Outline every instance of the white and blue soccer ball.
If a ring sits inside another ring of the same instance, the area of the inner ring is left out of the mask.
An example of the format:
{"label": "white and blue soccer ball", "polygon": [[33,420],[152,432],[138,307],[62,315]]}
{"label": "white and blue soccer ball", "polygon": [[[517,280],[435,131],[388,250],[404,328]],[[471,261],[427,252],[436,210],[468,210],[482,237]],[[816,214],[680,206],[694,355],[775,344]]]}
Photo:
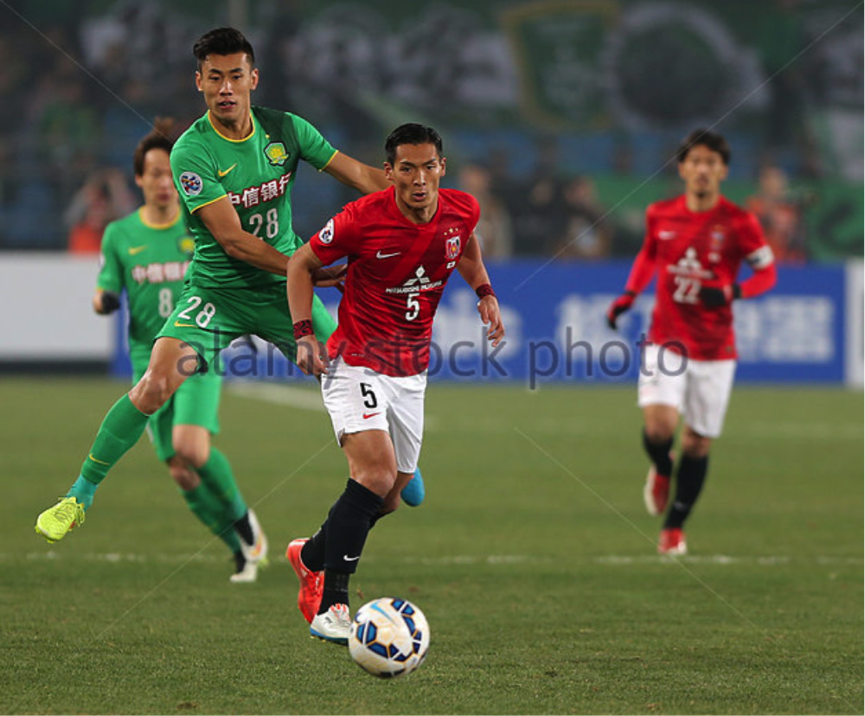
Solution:
{"label": "white and blue soccer ball", "polygon": [[369,673],[382,678],[391,678],[409,673],[417,668],[425,659],[430,641],[429,627],[426,618],[419,608],[410,602],[399,598],[386,597],[376,599],[362,606],[353,619],[348,644],[351,656],[358,665]]}

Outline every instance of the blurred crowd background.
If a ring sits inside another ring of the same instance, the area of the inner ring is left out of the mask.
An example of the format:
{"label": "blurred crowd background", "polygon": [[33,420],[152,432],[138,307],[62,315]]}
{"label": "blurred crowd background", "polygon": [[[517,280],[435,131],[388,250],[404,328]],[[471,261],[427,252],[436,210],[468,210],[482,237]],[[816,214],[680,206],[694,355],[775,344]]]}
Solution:
{"label": "blurred crowd background", "polygon": [[[680,138],[697,126],[713,126],[727,136],[734,152],[725,194],[756,212],[781,262],[833,261],[863,254],[863,14],[859,0],[538,0],[485,0],[395,4],[387,0],[185,0],[6,1],[0,9],[0,89],[0,250],[97,252],[105,224],[135,209],[140,199],[132,181],[131,154],[155,116],[173,116],[182,130],[205,111],[195,87],[191,45],[202,32],[225,23],[240,27],[255,45],[261,80],[254,102],[291,111],[311,120],[336,147],[363,161],[380,165],[387,131],[406,120],[432,124],[443,134],[449,163],[446,184],[472,192],[482,204],[481,238],[490,258],[545,256],[569,262],[633,256],[641,244],[645,204],[682,192],[673,155]],[[295,230],[306,239],[352,195],[305,167],[294,192]]]}

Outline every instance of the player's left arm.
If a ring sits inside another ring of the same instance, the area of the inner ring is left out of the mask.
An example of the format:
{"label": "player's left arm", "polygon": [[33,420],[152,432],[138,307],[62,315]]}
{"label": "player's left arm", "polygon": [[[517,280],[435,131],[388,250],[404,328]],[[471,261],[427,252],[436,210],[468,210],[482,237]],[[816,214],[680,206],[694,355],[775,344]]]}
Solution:
{"label": "player's left arm", "polygon": [[497,346],[505,336],[505,330],[498,301],[491,285],[488,273],[483,262],[480,244],[473,232],[469,237],[465,248],[458,264],[457,268],[463,278],[476,293],[480,299],[477,306],[482,322],[489,327],[487,333],[488,340],[492,341],[493,346]]}
{"label": "player's left arm", "polygon": [[364,194],[372,193],[387,188],[390,184],[385,175],[384,171],[362,163],[341,152],[337,152],[323,170],[345,185],[353,188]]}
{"label": "player's left arm", "polygon": [[766,243],[760,226],[756,218],[750,213],[744,217],[740,232],[745,260],[753,271],[753,275],[740,283],[735,282],[717,287],[705,285],[700,291],[700,297],[703,303],[710,307],[722,306],[738,299],[748,299],[765,293],[775,285],[777,280],[777,271],[773,253],[770,246]]}
{"label": "player's left arm", "polygon": [[289,113],[301,148],[301,157],[318,170],[326,172],[345,185],[353,188],[364,194],[369,194],[388,187],[390,183],[386,178],[383,170],[366,165],[334,149],[315,127],[303,118]]}

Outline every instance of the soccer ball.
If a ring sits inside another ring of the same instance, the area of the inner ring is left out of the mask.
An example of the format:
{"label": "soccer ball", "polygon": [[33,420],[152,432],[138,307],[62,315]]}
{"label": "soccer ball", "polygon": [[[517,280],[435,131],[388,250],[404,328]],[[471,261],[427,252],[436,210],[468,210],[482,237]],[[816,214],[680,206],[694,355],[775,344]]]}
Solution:
{"label": "soccer ball", "polygon": [[360,608],[353,619],[348,644],[351,656],[358,665],[369,673],[382,678],[390,678],[409,673],[417,668],[426,656],[430,640],[429,626],[424,615],[418,607],[405,599],[386,597],[373,600]]}

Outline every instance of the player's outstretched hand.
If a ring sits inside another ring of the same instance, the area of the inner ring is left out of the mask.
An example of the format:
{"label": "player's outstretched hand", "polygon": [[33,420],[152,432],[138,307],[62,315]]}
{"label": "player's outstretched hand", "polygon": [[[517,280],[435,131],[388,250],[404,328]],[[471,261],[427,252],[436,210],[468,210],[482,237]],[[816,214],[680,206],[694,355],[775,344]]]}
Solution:
{"label": "player's outstretched hand", "polygon": [[635,293],[630,291],[626,291],[612,302],[606,314],[608,326],[613,330],[617,330],[617,321],[619,316],[623,313],[629,310],[632,306],[636,297]]}
{"label": "player's outstretched hand", "polygon": [[309,335],[301,338],[297,343],[297,366],[306,374],[317,377],[328,372],[326,358],[326,354],[323,347],[313,335]]}
{"label": "player's outstretched hand", "polygon": [[347,271],[347,264],[319,268],[312,274],[313,284],[317,287],[334,287],[341,288],[344,282]]}
{"label": "player's outstretched hand", "polygon": [[101,303],[102,313],[106,315],[112,313],[120,308],[120,298],[118,294],[110,291],[104,291],[101,295]]}
{"label": "player's outstretched hand", "polygon": [[699,292],[699,297],[704,305],[711,308],[716,308],[724,306],[741,297],[741,290],[738,284],[732,284],[719,287],[703,286]]}
{"label": "player's outstretched hand", "polygon": [[487,338],[491,341],[493,346],[497,347],[505,335],[505,331],[498,302],[495,296],[491,295],[486,295],[477,304],[478,311],[484,325],[488,325]]}

